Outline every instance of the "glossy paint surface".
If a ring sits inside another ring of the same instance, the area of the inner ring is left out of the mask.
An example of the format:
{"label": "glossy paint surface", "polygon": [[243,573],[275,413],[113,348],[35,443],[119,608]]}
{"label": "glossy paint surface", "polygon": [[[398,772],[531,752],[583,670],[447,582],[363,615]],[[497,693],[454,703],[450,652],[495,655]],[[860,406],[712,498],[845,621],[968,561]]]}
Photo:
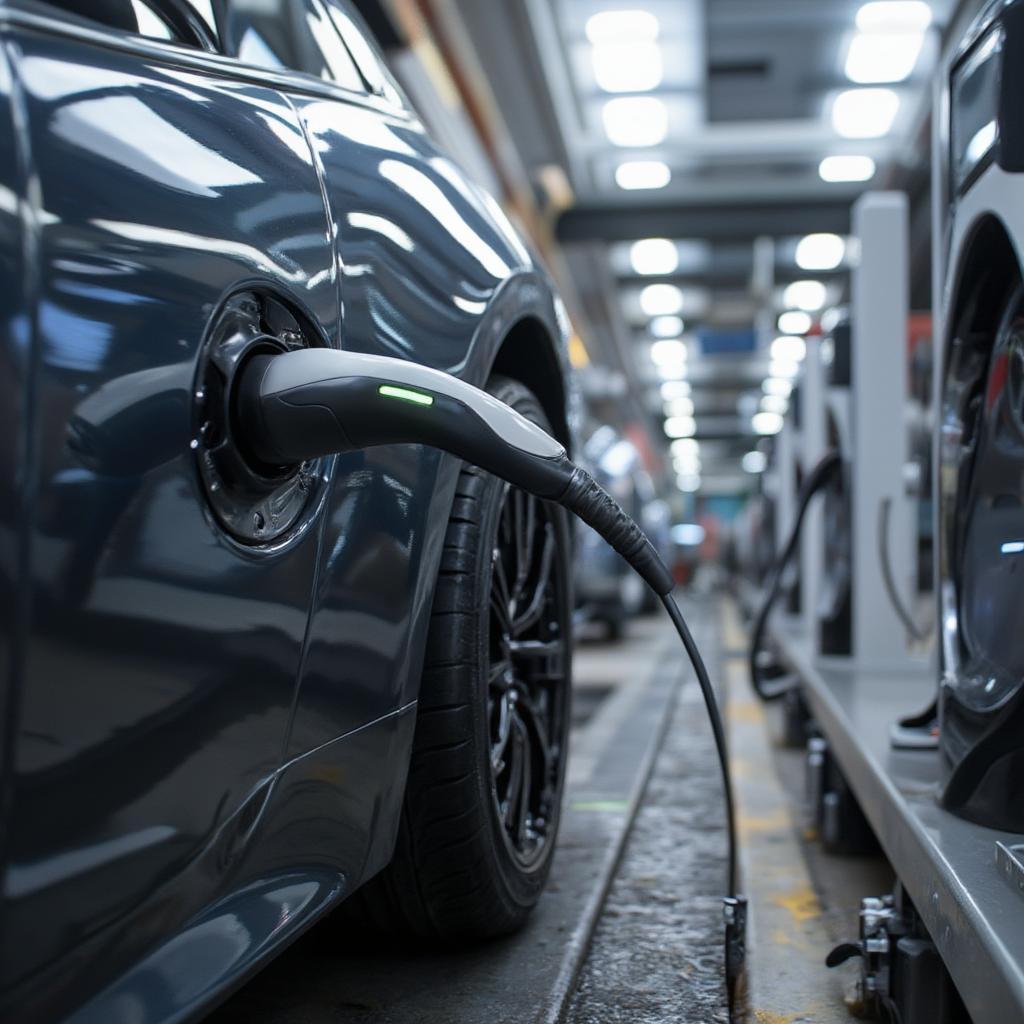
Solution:
{"label": "glossy paint surface", "polygon": [[[3,118],[0,122],[0,258],[6,429],[1,436],[3,641],[15,671],[1,683],[6,717],[0,966],[0,1018],[158,1021],[193,1013],[389,859],[407,766],[429,604],[457,466],[433,452],[409,445],[329,461],[325,494],[305,529],[278,546],[247,547],[224,535],[206,506],[192,451],[194,370],[205,337],[228,296],[247,288],[274,297],[307,319],[317,343],[410,357],[482,382],[509,327],[529,315],[558,337],[551,292],[495,206],[465,181],[408,113],[382,99],[271,84],[196,52],[98,45],[57,25],[28,30],[14,18],[4,23]],[[90,431],[100,409],[117,429]]]}

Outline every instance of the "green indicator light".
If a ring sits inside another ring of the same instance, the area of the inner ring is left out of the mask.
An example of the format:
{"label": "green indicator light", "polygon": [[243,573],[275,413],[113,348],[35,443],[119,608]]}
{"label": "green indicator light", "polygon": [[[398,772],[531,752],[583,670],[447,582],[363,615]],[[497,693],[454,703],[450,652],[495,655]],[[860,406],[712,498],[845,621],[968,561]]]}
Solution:
{"label": "green indicator light", "polygon": [[381,385],[378,389],[378,393],[384,396],[410,402],[419,405],[429,406],[433,404],[434,398],[430,395],[422,393],[401,387],[389,385]]}

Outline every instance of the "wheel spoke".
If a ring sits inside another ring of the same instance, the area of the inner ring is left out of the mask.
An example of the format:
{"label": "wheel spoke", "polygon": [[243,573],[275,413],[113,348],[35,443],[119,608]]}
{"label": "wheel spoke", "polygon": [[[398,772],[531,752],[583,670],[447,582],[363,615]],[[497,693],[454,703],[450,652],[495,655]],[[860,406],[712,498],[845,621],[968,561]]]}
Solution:
{"label": "wheel spoke", "polygon": [[516,837],[517,841],[521,847],[525,846],[529,838],[527,830],[531,820],[530,805],[532,794],[532,761],[529,748],[529,738],[525,725],[521,725],[523,739],[522,776]]}
{"label": "wheel spoke", "polygon": [[491,765],[495,778],[501,774],[505,767],[504,757],[508,745],[512,727],[512,718],[508,694],[503,692],[498,705],[498,715],[497,736],[491,751]]}
{"label": "wheel spoke", "polygon": [[500,553],[496,548],[492,562],[492,583],[490,601],[491,607],[497,616],[502,630],[505,634],[511,634],[513,621],[513,605],[504,563]]}
{"label": "wheel spoke", "polygon": [[559,638],[551,640],[514,640],[509,642],[509,651],[513,658],[534,659],[560,656],[562,652],[562,642]]}
{"label": "wheel spoke", "polygon": [[516,817],[521,805],[524,770],[526,755],[524,747],[523,727],[514,711],[510,715],[510,770],[503,808],[503,823],[512,836],[517,836]]}
{"label": "wheel spoke", "polygon": [[545,535],[537,578],[529,602],[524,611],[513,620],[511,634],[516,636],[533,627],[541,617],[551,581],[551,573],[554,560],[556,541],[553,526],[549,523],[545,523]]}
{"label": "wheel spoke", "polygon": [[552,767],[553,753],[549,736],[549,723],[547,713],[538,708],[534,701],[528,697],[521,696],[516,706],[540,753],[544,768],[544,778],[548,779]]}
{"label": "wheel spoke", "polygon": [[518,489],[513,492],[515,507],[516,541],[516,570],[515,593],[518,604],[529,575],[532,560],[536,514],[536,503],[533,497]]}
{"label": "wheel spoke", "polygon": [[503,693],[508,690],[511,681],[512,673],[512,666],[509,659],[503,658],[492,663],[488,677],[488,685],[489,689],[494,689]]}

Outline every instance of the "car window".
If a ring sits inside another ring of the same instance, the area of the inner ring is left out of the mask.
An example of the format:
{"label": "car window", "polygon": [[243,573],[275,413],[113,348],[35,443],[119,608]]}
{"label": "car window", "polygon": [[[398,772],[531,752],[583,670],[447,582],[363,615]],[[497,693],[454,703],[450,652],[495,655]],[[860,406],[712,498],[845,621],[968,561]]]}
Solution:
{"label": "car window", "polygon": [[366,87],[360,73],[319,0],[227,0],[221,20],[221,36],[226,53],[246,63],[277,70],[289,69],[334,82],[349,89],[365,92]]}
{"label": "car window", "polygon": [[158,40],[178,42],[194,45],[195,40],[180,36],[155,5],[145,0],[47,0],[48,5],[105,27]]}
{"label": "car window", "polygon": [[368,31],[336,0],[324,0],[332,20],[368,85],[374,93],[386,97],[390,102],[401,103],[400,96],[394,87],[381,59],[368,39]]}

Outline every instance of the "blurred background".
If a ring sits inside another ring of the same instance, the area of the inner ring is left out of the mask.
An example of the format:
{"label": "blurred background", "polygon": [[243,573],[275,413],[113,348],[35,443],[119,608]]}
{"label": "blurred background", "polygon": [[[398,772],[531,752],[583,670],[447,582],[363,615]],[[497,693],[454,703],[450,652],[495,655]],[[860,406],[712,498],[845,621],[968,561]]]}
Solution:
{"label": "blurred background", "polygon": [[[683,584],[700,569],[723,563],[757,581],[774,546],[778,433],[796,415],[794,390],[809,341],[823,337],[848,302],[856,247],[851,238],[851,205],[864,190],[900,190],[908,197],[910,221],[910,311],[907,340],[922,427],[920,459],[927,464],[931,320],[931,132],[933,71],[944,46],[978,5],[946,0],[636,0],[363,0],[360,4],[409,95],[436,135],[503,203],[555,275],[573,324],[570,354],[578,379],[583,460],[651,531]],[[643,593],[616,557],[583,536],[578,588],[581,613],[616,635],[643,603]],[[930,513],[922,503],[921,530],[929,531]]]}

